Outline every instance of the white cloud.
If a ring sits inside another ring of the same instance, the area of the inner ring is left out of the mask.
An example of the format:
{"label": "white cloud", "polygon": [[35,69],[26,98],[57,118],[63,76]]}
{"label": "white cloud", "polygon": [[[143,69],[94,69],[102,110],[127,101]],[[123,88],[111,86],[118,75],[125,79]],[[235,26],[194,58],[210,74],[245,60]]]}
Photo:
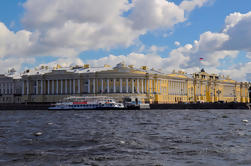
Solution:
{"label": "white cloud", "polygon": [[210,0],[184,0],[184,2],[183,0],[179,6],[186,11],[190,11],[194,10],[194,8],[198,7],[202,7],[203,5],[209,1]]}
{"label": "white cloud", "polygon": [[174,42],[175,46],[180,46],[180,42],[176,41]]}
{"label": "white cloud", "polygon": [[86,62],[90,64],[93,66],[101,66],[105,64],[108,64],[114,66],[122,61],[129,65],[134,65],[137,67],[148,65],[150,68],[163,69],[163,70],[166,69],[162,67],[164,67],[164,63],[166,62],[167,58],[163,58],[157,55],[153,54],[149,54],[145,55],[146,54],[132,53],[128,54],[130,55],[122,55],[118,56],[110,55],[99,59],[93,60],[89,60]]}
{"label": "white cloud", "polygon": [[24,63],[27,64],[31,64],[35,62],[35,59],[33,58],[0,58],[0,64],[1,68],[0,72],[2,73],[6,73],[8,70],[9,69],[14,67],[16,71],[17,71],[21,72],[22,68],[22,66]]}
{"label": "white cloud", "polygon": [[242,64],[242,65],[235,68],[222,70],[221,73],[225,75],[230,75],[230,77],[236,80],[243,81],[251,81],[250,79],[251,63],[251,62],[247,62],[246,64]]}
{"label": "white cloud", "polygon": [[[171,51],[170,56],[179,59],[183,56],[183,57],[189,59],[185,62],[180,63],[176,62],[177,66],[180,64],[179,66],[187,70],[190,70],[195,67],[200,67],[200,62],[205,67],[217,73],[221,73],[227,75],[229,75],[233,78],[239,80],[248,80],[248,74],[251,70],[250,66],[251,62],[249,61],[245,63],[231,67],[227,68],[229,69],[220,70],[216,68],[221,66],[221,61],[227,57],[231,59],[237,58],[240,51],[247,51],[246,57],[250,58],[251,47],[250,42],[251,44],[251,12],[245,14],[237,13],[233,13],[226,17],[225,23],[225,27],[223,31],[219,33],[214,33],[209,31],[204,33],[200,35],[200,39],[195,41],[193,45],[189,44],[178,48]],[[201,62],[199,60],[201,56],[205,59]]]}
{"label": "white cloud", "polygon": [[[195,40],[193,44],[187,44],[171,51],[170,54],[172,57],[176,57],[178,60],[182,56],[184,57],[181,59],[185,59],[187,60],[185,63],[183,62],[179,64],[182,68],[186,68],[199,67],[202,65],[206,67],[218,67],[220,64],[220,60],[223,59],[228,56],[231,57],[235,57],[238,53],[238,51],[234,50],[222,50],[221,48],[224,43],[228,40],[228,35],[220,33],[204,32],[206,33],[204,33],[200,35],[200,39],[199,41]],[[201,57],[205,59],[201,63],[200,59]]]}
{"label": "white cloud", "polygon": [[0,22],[0,58],[2,58],[8,56],[15,56],[20,54],[23,55],[25,54],[31,45],[31,41],[30,43],[31,37],[31,32],[25,30],[19,31],[15,33],[11,31],[6,27],[4,23]]}
{"label": "white cloud", "polygon": [[247,52],[246,57],[250,59],[251,59],[251,52]]}
{"label": "white cloud", "polygon": [[26,27],[33,29],[40,29],[54,27],[59,27],[63,26],[66,22],[71,21],[75,23],[86,23],[99,24],[107,22],[111,22],[113,20],[117,20],[123,12],[127,11],[131,7],[127,0],[109,0],[109,2],[102,0],[95,0],[95,2],[92,0],[28,0],[23,5],[26,11],[24,17],[22,21]]}
{"label": "white cloud", "polygon": [[147,29],[166,28],[170,28],[174,25],[180,22],[184,22],[185,21],[184,12],[181,8],[172,2],[169,2],[165,0],[135,0],[133,1],[134,7],[131,15],[129,16],[133,23],[133,27],[136,29]]}
{"label": "white cloud", "polygon": [[176,54],[175,56],[167,57],[162,57],[158,55],[154,54],[143,54],[135,53],[131,53],[128,55],[122,55],[118,56],[110,55],[99,59],[93,60],[89,60],[85,63],[91,64],[93,66],[101,66],[105,64],[108,64],[114,66],[122,61],[129,65],[133,65],[137,67],[143,66],[147,65],[150,68],[152,68],[163,71],[164,72],[172,72],[174,68],[175,69],[181,69],[180,65],[187,62],[188,59],[182,55],[180,54],[178,58],[177,58]]}
{"label": "white cloud", "polygon": [[[169,72],[175,69],[184,69],[189,72],[198,71],[201,64],[209,71],[212,73],[215,73],[227,75],[239,81],[243,81],[248,80],[250,76],[251,66],[251,61],[223,69],[218,69],[221,65],[221,61],[228,57],[232,60],[238,56],[240,51],[249,51],[246,55],[247,58],[250,58],[251,31],[249,27],[251,27],[251,12],[246,14],[242,14],[238,13],[230,14],[226,19],[226,24],[224,29],[222,32],[216,33],[208,31],[200,35],[200,40],[195,40],[193,44],[187,44],[171,51],[168,57],[164,58],[157,55],[148,55],[132,53],[127,56],[120,56],[116,57],[111,55],[107,57],[102,58],[95,61],[90,61],[90,63],[97,64],[104,62],[108,63],[112,61],[113,65],[114,65],[122,60],[129,64],[142,65],[146,64],[149,66],[157,68],[161,68],[165,71]],[[205,58],[201,63],[199,59],[201,57]]]}
{"label": "white cloud", "polygon": [[52,67],[54,67],[58,64],[63,67],[74,66],[78,65],[83,66],[84,64],[84,63],[81,59],[76,57],[71,58],[67,58],[67,57],[65,58],[60,58],[54,61],[50,62],[46,64],[41,64],[39,65],[44,65]]}
{"label": "white cloud", "polygon": [[251,24],[251,12],[249,12],[245,14],[237,13],[230,14],[226,19],[225,22],[226,25],[224,31],[223,29],[223,33],[225,33],[230,36],[230,39],[224,45],[224,49],[235,50],[243,50],[251,52],[251,44],[250,46],[251,40],[251,28],[250,30]]}
{"label": "white cloud", "polygon": [[[25,12],[22,21],[24,29],[16,32],[9,30],[4,23],[0,23],[0,61],[4,62],[8,60],[13,62],[12,58],[20,62],[24,63],[27,58],[33,59],[39,56],[54,56],[60,60],[70,58],[77,59],[78,54],[86,50],[105,49],[110,49],[116,47],[127,47],[134,44],[138,40],[140,35],[143,35],[150,31],[162,28],[166,29],[171,28],[176,24],[183,22],[187,19],[184,15],[184,9],[171,2],[164,0],[135,0],[131,3],[126,0],[110,0],[109,2],[101,0],[28,0],[23,5]],[[12,65],[20,67],[20,63],[13,63]],[[124,15],[126,11],[129,16]],[[158,47],[157,50],[163,49]],[[197,6],[200,7],[199,3]]]}
{"label": "white cloud", "polygon": [[158,52],[162,52],[168,47],[164,46],[161,46],[163,47],[159,46],[153,45],[149,48],[149,52],[153,54],[157,54]]}

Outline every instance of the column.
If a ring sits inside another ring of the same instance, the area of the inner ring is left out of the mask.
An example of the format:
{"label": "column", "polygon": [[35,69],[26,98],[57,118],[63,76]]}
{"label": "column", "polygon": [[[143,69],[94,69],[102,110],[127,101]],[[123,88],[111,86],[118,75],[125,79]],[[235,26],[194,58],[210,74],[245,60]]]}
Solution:
{"label": "column", "polygon": [[40,81],[41,87],[41,91],[40,93],[42,96],[44,91],[43,90],[43,82],[45,81],[41,80]]}
{"label": "column", "polygon": [[128,93],[128,77],[126,80],[126,93]]}
{"label": "column", "polygon": [[68,94],[68,85],[67,84],[68,80],[64,80],[65,82],[65,94]]}
{"label": "column", "polygon": [[73,94],[75,94],[75,88],[76,90],[75,83],[75,79],[73,79]]}
{"label": "column", "polygon": [[88,79],[88,93],[90,93],[90,79]]}
{"label": "column", "polygon": [[172,85],[173,89],[172,87],[173,95],[176,95],[175,82],[176,81],[172,81]]}
{"label": "column", "polygon": [[38,80],[36,80],[36,95],[38,95]]}
{"label": "column", "polygon": [[157,81],[156,85],[157,83],[156,88],[156,92],[159,93],[160,91],[159,84],[160,82],[158,78]]}
{"label": "column", "polygon": [[95,83],[96,81],[96,87],[97,93],[100,93],[99,88],[99,79],[96,79]]}
{"label": "column", "polygon": [[182,82],[179,83],[180,95],[182,95]]}
{"label": "column", "polygon": [[80,94],[80,79],[78,79],[78,94]]}
{"label": "column", "polygon": [[17,92],[15,92],[14,84],[13,82],[12,85],[12,92],[13,94]]}
{"label": "column", "polygon": [[120,93],[122,93],[122,79],[120,77]]}
{"label": "column", "polygon": [[180,95],[182,95],[182,82],[179,83]]}
{"label": "column", "polygon": [[55,93],[54,86],[55,81],[54,80],[50,81],[52,82],[52,95],[56,94]]}
{"label": "column", "polygon": [[63,94],[63,80],[61,80],[61,94]]}
{"label": "column", "polygon": [[132,78],[132,93],[134,93],[134,80]]}
{"label": "column", "polygon": [[111,92],[110,91],[109,86],[109,79],[107,79],[107,93]]}
{"label": "column", "polygon": [[156,91],[156,89],[155,84],[156,86],[155,81],[154,79],[152,80],[150,81],[152,81],[152,85],[153,89],[152,92],[155,93]]}
{"label": "column", "polygon": [[116,79],[113,79],[113,92],[116,93]]}
{"label": "column", "polygon": [[11,87],[9,82],[7,89],[8,88],[9,89],[9,93],[7,94],[11,94]]}
{"label": "column", "polygon": [[156,86],[156,93],[159,93],[159,80],[157,78],[157,80],[156,83],[157,81]]}
{"label": "column", "polygon": [[69,93],[72,94],[72,79],[70,79],[69,82]]}
{"label": "column", "polygon": [[[22,95],[24,95],[24,89],[25,83],[23,79],[22,84]],[[3,90],[4,89],[0,90],[3,91]],[[3,95],[3,92],[2,93]]]}
{"label": "column", "polygon": [[93,79],[93,93],[95,93],[95,79]]}
{"label": "column", "polygon": [[103,79],[101,79],[101,93],[103,93]]}
{"label": "column", "polygon": [[50,80],[47,80],[48,90],[47,88],[47,93],[50,94]]}
{"label": "column", "polygon": [[[6,83],[4,84],[4,94],[7,94],[7,84]],[[28,92],[27,95],[28,95]],[[28,89],[28,88],[27,88]],[[27,90],[28,91],[28,90]]]}
{"label": "column", "polygon": [[148,79],[148,93],[150,93],[150,79]]}
{"label": "column", "polygon": [[182,95],[186,94],[185,93],[185,84],[186,83],[182,82]]}
{"label": "column", "polygon": [[147,93],[147,80],[145,78],[145,93]]}
{"label": "column", "polygon": [[164,89],[162,91],[162,80],[160,78],[159,82],[160,82],[159,86],[160,94],[162,94]]}
{"label": "column", "polygon": [[12,94],[11,83],[9,85],[9,91],[10,93],[8,94]]}
{"label": "column", "polygon": [[144,91],[144,81],[145,80],[141,79],[141,92],[143,95]]}
{"label": "column", "polygon": [[[28,96],[29,94],[29,81],[27,80],[26,82],[27,94]],[[6,90],[5,91],[6,93]]]}
{"label": "column", "polygon": [[139,93],[139,79],[137,79],[137,93]]}
{"label": "column", "polygon": [[59,92],[59,80],[57,80],[56,83],[56,93],[58,96]]}
{"label": "column", "polygon": [[161,95],[162,93],[162,86],[161,88],[162,81],[160,79],[159,89]]}

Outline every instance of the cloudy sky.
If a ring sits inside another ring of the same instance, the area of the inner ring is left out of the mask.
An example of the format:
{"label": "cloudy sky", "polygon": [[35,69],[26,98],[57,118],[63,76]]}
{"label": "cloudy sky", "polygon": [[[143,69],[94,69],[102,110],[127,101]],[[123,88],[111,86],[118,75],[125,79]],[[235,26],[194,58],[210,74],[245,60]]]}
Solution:
{"label": "cloudy sky", "polygon": [[105,64],[114,65],[122,61],[138,66],[147,65],[153,68],[168,72],[175,70],[183,70],[190,73],[199,71],[199,67],[204,67],[207,72],[228,75],[232,78],[241,81],[251,81],[251,0],[245,0],[1,0],[0,11],[0,73],[4,73],[10,68],[14,67],[18,71],[22,71],[27,68],[32,68],[44,64],[52,66],[56,64],[66,65],[79,65],[87,63],[93,66],[101,66]]}

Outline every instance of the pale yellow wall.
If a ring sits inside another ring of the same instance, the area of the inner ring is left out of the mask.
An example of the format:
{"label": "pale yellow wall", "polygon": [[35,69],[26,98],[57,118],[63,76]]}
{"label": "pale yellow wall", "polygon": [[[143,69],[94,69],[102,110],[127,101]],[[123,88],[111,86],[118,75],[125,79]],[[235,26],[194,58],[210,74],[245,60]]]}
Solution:
{"label": "pale yellow wall", "polygon": [[[90,78],[90,91],[92,95],[94,93],[98,95],[101,94],[107,95],[133,95],[136,96],[141,95],[145,97],[144,100],[148,101],[148,100],[152,103],[166,103],[189,102],[195,102],[199,101],[208,102],[214,102],[220,100],[230,102],[234,101],[243,102],[249,102],[248,94],[247,85],[243,83],[241,86],[233,81],[222,81],[208,80],[209,76],[203,77],[197,77],[196,80],[188,78],[184,75],[180,74],[173,74],[168,76],[162,75],[147,75],[141,72],[135,74],[143,74],[136,76],[130,73],[126,76],[122,76],[118,75],[114,76],[115,80],[116,90],[116,94],[115,94],[113,89],[114,85],[112,75],[107,74],[108,78],[105,78],[105,75],[93,75],[87,78],[83,75],[86,78],[78,78],[72,77],[72,80],[69,75],[66,80],[62,80],[63,84],[63,95],[61,95],[61,79],[59,79],[58,84],[58,91],[60,95],[56,95],[56,81],[49,81],[50,87],[50,95],[48,95],[48,81],[43,81],[43,92],[45,95],[40,95],[41,89],[41,84],[38,80],[38,95],[33,96],[32,98],[26,95],[27,89],[26,85],[26,81],[24,81],[24,90],[25,94],[22,101],[43,102],[56,101],[66,96],[65,94],[66,82],[67,82],[68,95],[73,95],[78,95],[78,79],[80,79],[80,93],[87,95],[87,87],[84,83]],[[224,96],[225,92],[228,91],[227,85],[234,85],[235,93],[236,97]],[[110,94],[106,93],[107,85],[107,79],[109,79],[109,93]],[[126,77],[128,80],[128,94],[125,94],[126,90]],[[120,78],[122,78],[122,90],[123,94],[120,91]],[[30,83],[29,91],[34,93],[34,89]],[[103,79],[103,93],[101,93],[101,79]],[[95,79],[95,92],[93,92],[93,79]],[[134,81],[134,93],[132,93],[132,81]],[[54,92],[52,92],[52,83],[54,86]],[[221,92],[218,96],[217,92],[219,89]],[[72,87],[71,94],[70,93],[70,84]],[[73,86],[73,80],[75,80],[75,86]],[[145,85],[146,87],[146,93],[145,93]],[[143,88],[142,85],[142,79],[143,81]],[[75,90],[75,94],[74,93],[74,88]],[[32,79],[32,77],[28,79]],[[136,80],[141,79],[138,81]]]}

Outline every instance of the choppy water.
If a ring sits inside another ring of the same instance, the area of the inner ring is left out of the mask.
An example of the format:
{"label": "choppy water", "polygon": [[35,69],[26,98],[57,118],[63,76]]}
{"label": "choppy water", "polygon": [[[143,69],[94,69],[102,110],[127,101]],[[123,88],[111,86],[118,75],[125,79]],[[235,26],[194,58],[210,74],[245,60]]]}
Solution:
{"label": "choppy water", "polygon": [[[183,165],[194,166],[198,165],[213,166],[222,166],[251,165],[251,110],[150,110],[146,111],[55,111],[0,111],[0,165],[8,166],[23,165],[31,166],[35,165],[60,165],[65,166],[72,165],[76,166],[89,165],[151,165],[156,166],[169,165],[176,166]],[[38,137],[33,134],[37,132],[44,133]],[[249,122],[243,122],[244,119],[249,120]]]}

